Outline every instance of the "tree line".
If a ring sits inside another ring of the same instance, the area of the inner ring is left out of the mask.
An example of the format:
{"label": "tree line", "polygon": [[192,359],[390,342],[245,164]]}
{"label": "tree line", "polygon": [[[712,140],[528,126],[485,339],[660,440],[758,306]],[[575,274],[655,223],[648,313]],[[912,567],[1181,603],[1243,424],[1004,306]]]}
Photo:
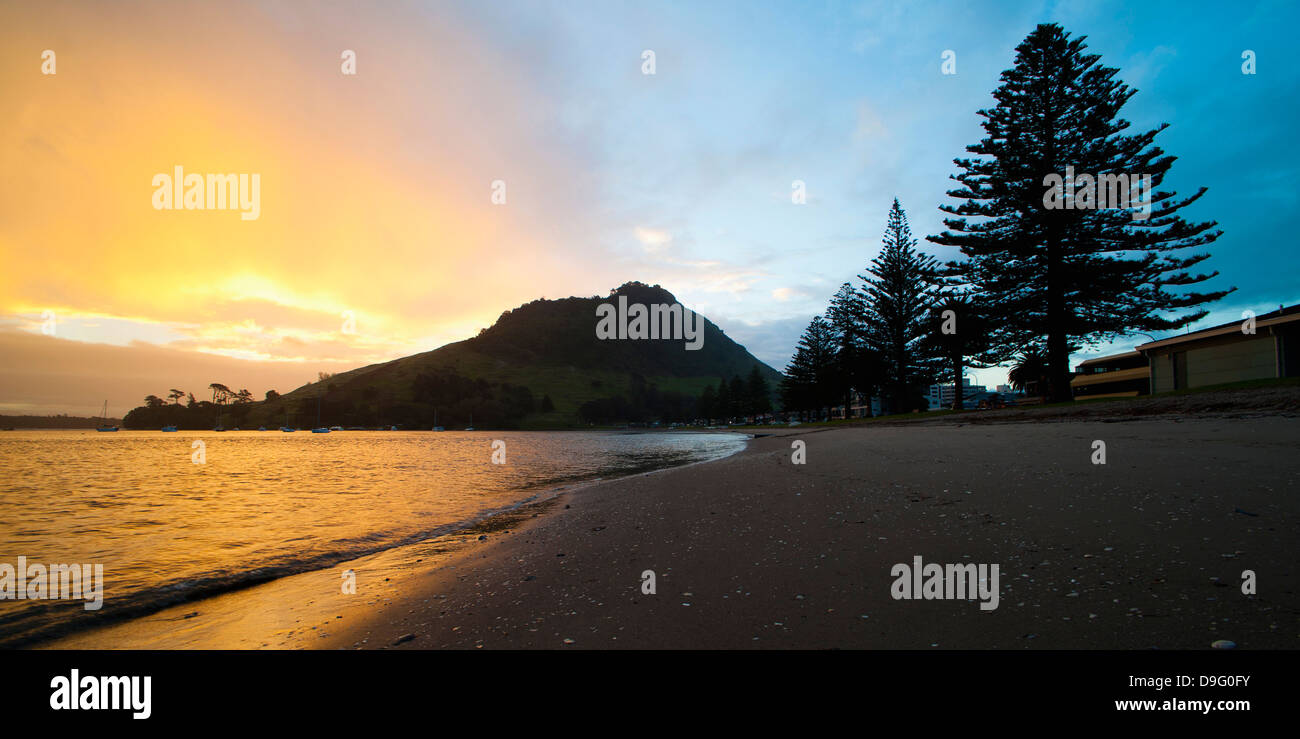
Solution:
{"label": "tree line", "polygon": [[729,423],[737,419],[757,417],[772,410],[772,389],[757,364],[744,379],[737,373],[729,380],[722,378],[715,384],[707,385],[698,397],[678,391],[662,390],[639,374],[630,374],[627,391],[611,396],[589,400],[578,407],[579,419],[588,424],[635,423],[694,423],[698,421]]}
{"label": "tree line", "polygon": [[[198,400],[192,392],[174,388],[170,389],[164,397],[152,394],[144,397],[144,405],[131,410],[123,419],[123,425],[130,429],[160,428],[164,426],[175,426],[181,429],[211,429],[218,425],[229,427],[239,426],[252,410],[255,399],[249,390],[243,389],[236,391],[224,384],[213,382],[208,387],[212,400]],[[264,396],[267,401],[276,400],[280,395],[274,390],[268,390]]]}
{"label": "tree line", "polygon": [[757,418],[772,411],[772,393],[769,383],[756,365],[745,379],[735,374],[729,381],[721,380],[715,385],[706,386],[697,400],[697,414],[699,418],[711,422],[716,420],[726,423],[738,418]]}
{"label": "tree line", "polygon": [[[855,283],[845,282],[803,333],[779,389],[785,410],[826,416],[832,406],[851,403],[853,393],[879,397],[886,412],[907,412],[923,407],[923,387],[946,375],[956,386],[954,407],[960,408],[963,370],[1015,362],[1010,379],[1019,386],[1034,386],[1051,402],[1071,400],[1069,357],[1075,351],[1134,333],[1177,330],[1207,315],[1203,306],[1234,291],[1185,292],[1170,290],[1200,284],[1219,274],[1188,271],[1211,255],[1185,251],[1213,243],[1222,233],[1215,221],[1188,222],[1178,212],[1205,194],[1204,186],[1185,198],[1161,186],[1175,159],[1153,143],[1168,124],[1133,134],[1119,112],[1136,91],[1117,79],[1118,69],[1101,65],[1099,55],[1086,53],[1085,37],[1072,38],[1057,24],[1041,24],[1017,47],[1014,67],[1003,72],[993,107],[978,111],[985,137],[965,149],[973,156],[954,159],[956,186],[946,193],[955,202],[940,204],[945,230],[926,239],[934,245],[958,248],[959,258],[944,262],[919,250],[897,197],[890,210],[882,249]],[[1102,208],[1093,194],[1101,182],[1117,183],[1139,177],[1148,184],[1140,200],[1109,198]]]}

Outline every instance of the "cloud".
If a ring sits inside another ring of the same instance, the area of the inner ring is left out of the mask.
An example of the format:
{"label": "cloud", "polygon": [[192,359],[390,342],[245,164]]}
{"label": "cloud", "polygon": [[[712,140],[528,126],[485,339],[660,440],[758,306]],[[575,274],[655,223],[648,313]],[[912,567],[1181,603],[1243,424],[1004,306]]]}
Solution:
{"label": "cloud", "polygon": [[315,380],[317,371],[336,372],[355,368],[356,364],[324,361],[280,362],[249,361],[138,342],[125,346],[81,342],[33,334],[12,329],[0,329],[0,354],[7,358],[0,368],[0,407],[5,413],[43,415],[50,414],[97,415],[104,400],[108,399],[111,415],[119,416],[142,403],[147,394],[163,395],[169,388],[181,388],[203,398],[209,383],[221,382],[233,388],[248,388],[259,398],[270,388],[283,393]]}
{"label": "cloud", "polygon": [[723,315],[712,319],[721,327],[730,338],[743,346],[758,359],[779,371],[788,364],[800,336],[812,317],[804,316],[761,321],[750,323],[732,316]]}
{"label": "cloud", "polygon": [[[122,344],[132,337],[158,340],[158,326],[178,329],[178,347],[282,360],[303,358],[284,337],[326,343],[321,359],[364,361],[406,353],[424,337],[446,335],[451,327],[489,324],[503,307],[536,298],[539,283],[558,293],[576,289],[586,266],[608,262],[598,233],[605,189],[594,175],[573,176],[574,169],[597,173],[593,144],[553,125],[555,109],[552,40],[541,37],[503,47],[500,30],[473,8],[450,6],[435,16],[412,4],[374,15],[342,3],[272,8],[248,1],[183,9],[168,3],[136,3],[131,18],[88,2],[64,13],[43,5],[6,7],[0,25],[0,85],[14,113],[0,119],[0,168],[23,176],[0,179],[0,316],[56,311],[61,317],[96,316],[112,323],[102,338],[86,323],[84,338]],[[153,210],[151,177],[180,164],[190,173],[244,172],[261,175],[261,217],[249,222],[222,211]],[[43,77],[18,60],[19,49],[44,47],[51,32],[74,56],[61,55],[58,77]],[[339,70],[339,39],[358,51],[358,76],[345,78]],[[489,184],[499,178],[508,184],[506,204],[492,204]],[[337,336],[344,310],[356,316],[358,335]]]}
{"label": "cloud", "polygon": [[647,253],[656,253],[662,251],[670,246],[673,239],[672,234],[664,230],[637,226],[634,230],[636,239],[641,243]]}
{"label": "cloud", "polygon": [[771,291],[771,294],[774,299],[784,302],[789,300],[796,295],[802,295],[802,292],[795,288],[787,287],[780,287]]}

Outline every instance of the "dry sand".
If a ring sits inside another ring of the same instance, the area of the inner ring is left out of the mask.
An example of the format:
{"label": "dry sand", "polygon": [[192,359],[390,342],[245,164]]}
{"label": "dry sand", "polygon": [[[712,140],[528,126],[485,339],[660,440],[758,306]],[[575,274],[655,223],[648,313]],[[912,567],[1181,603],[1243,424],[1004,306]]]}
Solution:
{"label": "dry sand", "polygon": [[[290,578],[53,643],[54,647],[490,648],[673,648],[1205,649],[1221,638],[1251,649],[1300,647],[1297,588],[1300,425],[1293,416],[994,424],[932,423],[784,431],[754,440],[746,451],[724,460],[584,487],[509,515],[448,541]],[[1000,564],[1000,604],[986,612],[973,600],[893,600],[891,567],[919,555],[928,562]],[[339,571],[352,566],[358,574],[358,594],[339,595]],[[1249,568],[1257,575],[1258,594],[1242,594],[1241,573]],[[806,442],[807,464],[791,464],[793,440]],[[1107,465],[1092,464],[1094,439],[1106,443]],[[641,592],[644,570],[656,572],[656,594]]]}
{"label": "dry sand", "polygon": [[[399,648],[1205,648],[1222,638],[1246,648],[1300,647],[1296,569],[1300,426],[1294,417],[1246,420],[1154,421],[837,429],[759,438],[748,451],[725,460],[578,490],[534,524],[463,557],[458,568],[427,574],[383,617],[353,624],[322,643],[322,647],[387,647],[408,636]],[[920,554],[928,562],[1001,564],[999,608],[982,612],[975,601],[893,600],[890,567]],[[1246,568],[1256,571],[1258,595],[1242,595],[1239,578]],[[791,441],[806,441],[807,464],[791,465]],[[657,594],[641,593],[641,573],[649,568],[657,574]],[[1107,442],[1107,465],[1091,464],[1093,440]]]}

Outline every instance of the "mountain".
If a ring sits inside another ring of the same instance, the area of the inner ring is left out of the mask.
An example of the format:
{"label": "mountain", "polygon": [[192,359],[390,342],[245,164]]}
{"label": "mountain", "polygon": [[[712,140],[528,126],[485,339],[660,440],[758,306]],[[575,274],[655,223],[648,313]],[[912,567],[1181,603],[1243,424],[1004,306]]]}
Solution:
{"label": "mountain", "polygon": [[[436,424],[459,429],[471,423],[480,428],[554,428],[606,423],[688,420],[696,418],[695,400],[706,387],[737,376],[746,380],[755,367],[773,392],[781,375],[757,359],[703,316],[703,344],[689,351],[685,339],[597,339],[598,305],[618,305],[620,296],[630,305],[676,305],[676,297],[661,287],[631,281],[601,297],[536,300],[503,313],[494,324],[475,337],[426,352],[333,375],[270,400],[224,407],[224,426],[310,426],[316,424],[318,404],[321,424],[351,426],[398,425],[407,428],[428,428]],[[161,418],[127,415],[127,427],[153,428]]]}

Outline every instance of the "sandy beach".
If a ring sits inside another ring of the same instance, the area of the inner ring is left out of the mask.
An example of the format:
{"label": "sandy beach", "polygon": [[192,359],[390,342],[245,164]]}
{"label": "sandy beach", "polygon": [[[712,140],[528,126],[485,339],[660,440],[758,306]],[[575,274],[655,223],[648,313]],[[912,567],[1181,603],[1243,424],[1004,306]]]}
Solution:
{"label": "sandy beach", "polygon": [[[747,649],[762,648],[937,649],[1206,649],[1217,640],[1230,640],[1243,650],[1300,647],[1296,570],[1300,427],[1292,416],[1263,415],[1246,418],[1171,417],[974,425],[958,422],[783,430],[753,440],[745,451],[727,459],[581,487],[495,518],[461,534],[200,601],[50,643],[54,648]],[[894,600],[892,567],[917,556],[934,563],[997,563],[1000,568],[998,608],[982,611],[977,600]],[[351,568],[357,575],[357,593],[340,594],[340,574]],[[806,443],[806,464],[791,464],[792,441]],[[1242,594],[1242,571],[1256,573],[1257,593]],[[1092,464],[1095,440],[1106,442],[1107,464]],[[655,572],[655,594],[641,592],[644,571]]]}

